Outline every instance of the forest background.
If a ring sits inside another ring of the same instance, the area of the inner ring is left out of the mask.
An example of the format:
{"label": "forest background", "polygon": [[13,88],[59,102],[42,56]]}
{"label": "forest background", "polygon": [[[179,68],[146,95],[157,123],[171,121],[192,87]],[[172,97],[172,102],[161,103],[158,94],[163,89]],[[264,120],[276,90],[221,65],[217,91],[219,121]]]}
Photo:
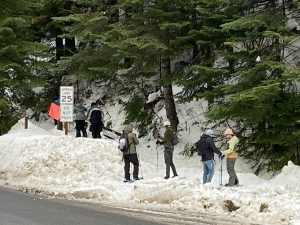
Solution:
{"label": "forest background", "polygon": [[[217,126],[223,125],[232,127],[241,141],[240,154],[254,163],[257,172],[263,169],[279,170],[290,160],[300,166],[300,100],[298,83],[300,68],[299,60],[300,0],[263,1],[250,0],[118,0],[0,0],[0,135],[5,134],[16,121],[23,116],[26,109],[32,109],[34,119],[38,120],[41,113],[46,113],[52,97],[58,95],[59,85],[73,85],[77,88],[76,100],[89,97],[90,89],[81,87],[101,82],[105,84],[107,93],[118,93],[122,100],[128,121],[136,124],[141,135],[146,135],[154,129],[160,121],[156,118],[155,108],[157,103],[163,101],[167,116],[176,131],[180,132],[176,108],[177,103],[183,104],[196,99],[208,101],[206,117]],[[150,94],[161,89],[161,94],[150,103],[146,103]],[[172,87],[179,87],[181,91],[174,96]]]}

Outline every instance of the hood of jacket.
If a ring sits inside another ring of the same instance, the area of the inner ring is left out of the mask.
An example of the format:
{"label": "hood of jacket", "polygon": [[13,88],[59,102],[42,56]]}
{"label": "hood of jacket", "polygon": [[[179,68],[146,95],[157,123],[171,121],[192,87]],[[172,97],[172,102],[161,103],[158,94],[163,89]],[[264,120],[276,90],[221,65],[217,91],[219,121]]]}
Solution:
{"label": "hood of jacket", "polygon": [[128,134],[128,133],[132,133],[133,129],[132,125],[125,125],[124,128],[124,132]]}
{"label": "hood of jacket", "polygon": [[209,135],[205,134],[204,134],[199,138],[202,139],[206,139],[210,137]]}
{"label": "hood of jacket", "polygon": [[81,104],[77,104],[75,107],[79,110],[85,111],[83,110],[87,109]]}

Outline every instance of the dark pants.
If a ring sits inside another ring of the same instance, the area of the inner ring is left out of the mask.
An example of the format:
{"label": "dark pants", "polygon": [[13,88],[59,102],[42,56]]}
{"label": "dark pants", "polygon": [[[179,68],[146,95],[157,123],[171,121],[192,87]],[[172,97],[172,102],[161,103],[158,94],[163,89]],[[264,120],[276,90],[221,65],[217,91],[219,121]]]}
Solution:
{"label": "dark pants", "polygon": [[175,166],[173,162],[173,149],[169,148],[167,148],[165,147],[164,155],[166,167],[166,178],[169,178],[170,176],[170,166],[172,169],[173,175],[176,176],[177,176],[177,174]]}
{"label": "dark pants", "polygon": [[82,136],[85,137],[87,137],[87,132],[85,126],[85,120],[76,120],[75,122],[76,124],[76,128],[75,126],[76,132],[76,137],[81,137],[81,133],[82,131]]}
{"label": "dark pants", "polygon": [[233,185],[239,184],[239,182],[238,178],[234,169],[236,158],[227,158],[227,171],[229,175],[229,181],[228,185],[231,186],[235,186]]}
{"label": "dark pants", "polygon": [[133,177],[134,179],[138,178],[139,167],[139,163],[138,158],[136,153],[134,154],[126,154],[123,156],[125,164],[124,168],[125,174],[125,178],[126,180],[130,180],[130,164],[131,162],[134,166]]}
{"label": "dark pants", "polygon": [[102,131],[101,126],[100,124],[91,124],[92,136],[94,138],[101,138],[100,132]]}

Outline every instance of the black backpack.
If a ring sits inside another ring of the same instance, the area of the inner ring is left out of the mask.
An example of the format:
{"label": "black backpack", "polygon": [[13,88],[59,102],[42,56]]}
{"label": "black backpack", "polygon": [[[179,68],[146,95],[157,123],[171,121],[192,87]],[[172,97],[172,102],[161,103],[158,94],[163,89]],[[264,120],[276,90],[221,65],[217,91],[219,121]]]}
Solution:
{"label": "black backpack", "polygon": [[196,142],[196,148],[198,152],[198,156],[202,156],[205,152],[207,148],[208,144],[205,137],[201,136],[200,140]]}
{"label": "black backpack", "polygon": [[100,124],[102,120],[102,114],[100,109],[98,108],[96,109],[92,109],[91,113],[90,114],[90,122],[93,124]]}
{"label": "black backpack", "polygon": [[125,133],[121,134],[121,135],[119,139],[119,142],[118,149],[122,152],[124,153],[128,151],[130,147],[129,141],[128,138],[128,134]]}

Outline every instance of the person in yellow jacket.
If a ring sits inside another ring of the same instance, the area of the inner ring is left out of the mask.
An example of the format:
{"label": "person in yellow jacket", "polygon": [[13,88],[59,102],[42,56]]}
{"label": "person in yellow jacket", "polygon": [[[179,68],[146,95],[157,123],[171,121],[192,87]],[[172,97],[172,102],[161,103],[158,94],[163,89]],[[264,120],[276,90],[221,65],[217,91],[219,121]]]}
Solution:
{"label": "person in yellow jacket", "polygon": [[224,133],[224,135],[228,142],[227,143],[227,149],[222,152],[225,157],[226,157],[227,171],[229,175],[229,182],[224,186],[230,186],[239,185],[239,181],[234,168],[236,160],[238,156],[238,154],[236,153],[238,142],[239,144],[239,139],[235,136],[232,130],[233,129],[226,129]]}

